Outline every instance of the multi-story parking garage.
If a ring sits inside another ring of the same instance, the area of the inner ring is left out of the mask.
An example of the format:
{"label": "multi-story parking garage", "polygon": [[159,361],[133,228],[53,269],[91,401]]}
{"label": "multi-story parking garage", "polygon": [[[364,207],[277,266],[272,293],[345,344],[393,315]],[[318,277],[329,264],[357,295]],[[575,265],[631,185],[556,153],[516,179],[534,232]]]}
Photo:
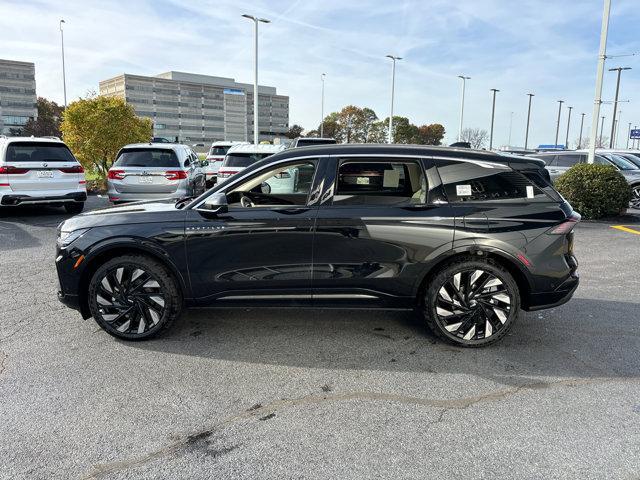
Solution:
{"label": "multi-story parking garage", "polygon": [[[253,139],[253,85],[238,83],[235,79],[171,71],[153,77],[125,74],[100,82],[99,89],[101,95],[122,97],[135,108],[136,114],[152,119],[154,126],[154,136],[182,142],[212,142],[218,140],[243,141]],[[277,94],[275,87],[259,86],[259,118],[260,140],[270,140],[288,131],[289,97]]]}
{"label": "multi-story parking garage", "polygon": [[35,76],[35,63],[0,59],[0,135],[16,135],[20,133],[29,119],[35,119],[37,115]]}

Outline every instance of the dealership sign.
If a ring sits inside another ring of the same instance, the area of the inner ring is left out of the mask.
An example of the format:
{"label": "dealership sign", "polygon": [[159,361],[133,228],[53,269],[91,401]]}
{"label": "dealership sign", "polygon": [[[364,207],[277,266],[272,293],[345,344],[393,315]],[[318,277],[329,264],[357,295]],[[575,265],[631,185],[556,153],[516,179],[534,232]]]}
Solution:
{"label": "dealership sign", "polygon": [[630,132],[630,139],[640,139],[640,129],[632,129]]}

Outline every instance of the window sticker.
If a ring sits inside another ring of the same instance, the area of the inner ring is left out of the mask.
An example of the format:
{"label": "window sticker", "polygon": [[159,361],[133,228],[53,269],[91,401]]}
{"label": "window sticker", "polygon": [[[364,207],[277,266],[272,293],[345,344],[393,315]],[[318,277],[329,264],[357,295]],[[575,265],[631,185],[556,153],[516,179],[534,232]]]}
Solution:
{"label": "window sticker", "polygon": [[461,196],[471,196],[472,194],[471,184],[464,184],[462,185],[456,185],[456,195],[460,197]]}
{"label": "window sticker", "polygon": [[533,186],[529,186],[531,185],[527,186],[526,185],[526,190],[527,198],[534,198],[534,190]]}
{"label": "window sticker", "polygon": [[400,171],[393,169],[389,170],[384,170],[383,187],[388,188],[398,188],[400,179]]}

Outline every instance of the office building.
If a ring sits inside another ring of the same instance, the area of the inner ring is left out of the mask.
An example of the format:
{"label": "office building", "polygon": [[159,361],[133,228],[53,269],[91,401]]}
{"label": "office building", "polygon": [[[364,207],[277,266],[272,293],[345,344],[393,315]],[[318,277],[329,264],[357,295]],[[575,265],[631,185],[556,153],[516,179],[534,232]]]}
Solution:
{"label": "office building", "polygon": [[[120,97],[135,108],[137,115],[150,118],[154,125],[153,136],[186,143],[210,143],[217,140],[240,141],[251,141],[253,137],[253,85],[240,83],[230,78],[171,71],[154,76],[145,76],[125,74],[99,82],[100,95]],[[271,140],[277,136],[281,136],[288,130],[289,116],[289,97],[277,94],[275,87],[259,86],[259,118],[260,140]]]}
{"label": "office building", "polygon": [[0,134],[7,135],[19,135],[28,120],[37,118],[37,104],[35,80],[35,63],[0,59]]}

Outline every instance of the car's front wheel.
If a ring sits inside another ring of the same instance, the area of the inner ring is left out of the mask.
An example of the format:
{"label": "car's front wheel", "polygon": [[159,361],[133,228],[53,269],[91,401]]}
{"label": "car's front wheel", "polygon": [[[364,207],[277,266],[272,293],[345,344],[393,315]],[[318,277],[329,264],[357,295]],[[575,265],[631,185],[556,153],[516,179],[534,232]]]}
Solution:
{"label": "car's front wheel", "polygon": [[175,276],[165,266],[153,259],[143,255],[128,255],[111,259],[97,269],[89,283],[88,298],[89,308],[94,319],[106,332],[116,337],[128,340],[138,340],[147,339],[157,335],[165,330],[180,316],[182,300]]}
{"label": "car's front wheel", "polygon": [[638,209],[640,209],[640,184],[636,184],[631,187],[631,192],[630,207]]}
{"label": "car's front wheel", "polygon": [[454,344],[465,347],[478,347],[493,343],[504,337],[514,324],[520,308],[520,297],[518,287],[512,275],[500,265],[489,260],[477,260],[469,258],[449,265],[442,270],[432,279],[426,290],[424,311],[427,324],[436,334]]}

